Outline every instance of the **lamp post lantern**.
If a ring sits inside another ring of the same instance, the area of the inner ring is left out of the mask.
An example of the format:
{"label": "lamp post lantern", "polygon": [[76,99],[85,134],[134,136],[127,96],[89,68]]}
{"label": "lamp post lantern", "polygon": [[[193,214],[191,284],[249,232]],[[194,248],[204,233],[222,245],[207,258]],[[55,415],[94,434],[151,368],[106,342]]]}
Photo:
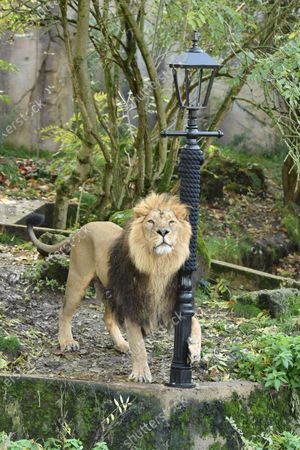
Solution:
{"label": "lamp post lantern", "polygon": [[[188,110],[188,117],[186,131],[161,131],[161,137],[175,137],[182,136],[187,138],[186,144],[180,151],[179,173],[180,177],[180,200],[191,208],[189,218],[192,228],[192,235],[190,243],[190,256],[179,273],[177,302],[174,313],[175,334],[174,339],[174,352],[170,375],[170,381],[168,385],[173,387],[188,388],[194,387],[192,380],[192,370],[188,353],[188,340],[191,334],[191,323],[194,312],[193,304],[192,273],[197,267],[197,234],[200,193],[200,168],[204,161],[204,156],[198,144],[198,139],[207,136],[223,137],[223,133],[219,131],[199,131],[197,121],[197,111],[207,106],[215,76],[220,66],[210,56],[197,46],[197,32],[193,32],[193,46],[187,51],[179,55],[174,62],[168,64],[172,69],[177,99],[179,107]],[[183,93],[179,85],[179,73],[183,71]],[[196,82],[192,87],[192,81],[196,78]]]}

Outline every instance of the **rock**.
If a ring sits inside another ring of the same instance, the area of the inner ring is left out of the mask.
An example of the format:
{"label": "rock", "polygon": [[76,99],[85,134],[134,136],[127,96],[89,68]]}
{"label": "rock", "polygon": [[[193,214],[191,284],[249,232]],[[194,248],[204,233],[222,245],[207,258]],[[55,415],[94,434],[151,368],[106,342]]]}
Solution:
{"label": "rock", "polygon": [[227,157],[222,156],[219,151],[213,148],[208,157],[201,174],[201,186],[203,195],[208,201],[212,201],[218,198],[223,198],[224,190],[240,194],[247,194],[249,190],[253,192],[257,195],[264,195],[266,191],[266,184],[263,169],[256,164],[243,164],[240,162]]}
{"label": "rock", "polygon": [[298,250],[299,246],[286,238],[286,235],[282,232],[276,232],[273,236],[265,238],[261,238],[243,251],[241,256],[242,260],[242,264],[248,267],[266,271],[269,271],[274,265],[278,264],[281,259]]}
{"label": "rock", "polygon": [[66,236],[64,235],[59,234],[55,233],[47,232],[43,234],[38,238],[44,243],[50,245],[56,244],[66,239]]}
{"label": "rock", "polygon": [[253,305],[261,309],[265,309],[269,311],[271,316],[275,318],[280,316],[288,311],[292,299],[296,297],[300,297],[300,292],[298,289],[288,288],[280,288],[282,289],[270,290],[265,290],[250,292],[237,297],[236,299],[240,304],[249,305]]}
{"label": "rock", "polygon": [[40,271],[40,275],[41,279],[55,280],[60,285],[64,285],[67,279],[69,267],[69,258],[62,254],[54,254],[48,256],[43,262]]}

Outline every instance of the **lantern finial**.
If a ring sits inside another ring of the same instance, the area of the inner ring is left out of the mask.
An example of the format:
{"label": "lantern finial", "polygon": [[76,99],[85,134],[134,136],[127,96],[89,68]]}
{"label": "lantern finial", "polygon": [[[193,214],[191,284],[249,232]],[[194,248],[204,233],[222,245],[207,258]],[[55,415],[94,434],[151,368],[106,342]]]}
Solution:
{"label": "lantern finial", "polygon": [[196,52],[198,52],[202,50],[198,47],[197,42],[198,44],[198,33],[195,29],[193,32],[193,38],[192,40],[193,44],[189,51]]}

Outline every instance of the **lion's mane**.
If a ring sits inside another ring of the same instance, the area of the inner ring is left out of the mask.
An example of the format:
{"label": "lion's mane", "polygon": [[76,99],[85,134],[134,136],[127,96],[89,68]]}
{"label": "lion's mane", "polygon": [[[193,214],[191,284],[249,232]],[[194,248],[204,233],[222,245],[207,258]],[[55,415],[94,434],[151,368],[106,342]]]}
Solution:
{"label": "lion's mane", "polygon": [[[109,301],[111,309],[116,315],[117,320],[123,324],[125,317],[139,325],[146,333],[160,325],[169,325],[176,301],[178,271],[183,265],[189,255],[189,243],[191,235],[191,229],[188,219],[187,207],[179,202],[177,197],[164,194],[158,195],[152,194],[138,204],[134,209],[135,216],[127,225],[123,233],[114,244],[111,250],[109,258],[109,283],[108,288],[111,293]],[[151,253],[145,245],[145,238],[142,228],[142,222],[152,209],[171,209],[181,223],[176,245],[171,253],[161,256]]]}

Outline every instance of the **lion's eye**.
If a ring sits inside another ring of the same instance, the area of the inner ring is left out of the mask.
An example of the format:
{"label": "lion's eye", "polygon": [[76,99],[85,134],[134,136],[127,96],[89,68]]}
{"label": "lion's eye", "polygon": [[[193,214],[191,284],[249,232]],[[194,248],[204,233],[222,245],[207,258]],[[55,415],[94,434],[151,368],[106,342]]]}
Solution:
{"label": "lion's eye", "polygon": [[175,224],[175,221],[174,220],[170,220],[169,223],[169,225],[171,225]]}
{"label": "lion's eye", "polygon": [[154,225],[154,221],[150,219],[146,222],[153,225]]}

